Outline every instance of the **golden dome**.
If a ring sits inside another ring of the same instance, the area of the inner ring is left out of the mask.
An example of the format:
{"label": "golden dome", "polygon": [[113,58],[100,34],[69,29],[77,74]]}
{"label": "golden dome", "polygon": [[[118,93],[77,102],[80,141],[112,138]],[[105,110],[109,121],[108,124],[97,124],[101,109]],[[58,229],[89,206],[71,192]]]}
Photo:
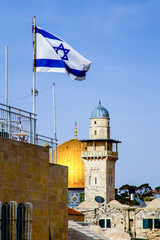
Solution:
{"label": "golden dome", "polygon": [[81,158],[81,150],[83,150],[82,147],[83,149],[85,145],[78,141],[77,138],[76,138],[62,144],[57,147],[57,164],[68,166],[68,188],[84,188],[85,184],[84,179],[84,163]]}

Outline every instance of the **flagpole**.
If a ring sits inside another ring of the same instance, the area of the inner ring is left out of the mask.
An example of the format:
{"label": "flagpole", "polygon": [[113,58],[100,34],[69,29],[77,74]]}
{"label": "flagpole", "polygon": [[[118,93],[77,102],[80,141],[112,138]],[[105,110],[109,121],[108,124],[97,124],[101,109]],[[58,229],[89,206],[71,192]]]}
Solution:
{"label": "flagpole", "polygon": [[5,49],[5,105],[8,105],[8,47],[6,44]]}
{"label": "flagpole", "polygon": [[[55,102],[55,84],[53,81],[53,107],[54,121],[54,131],[55,145],[55,162],[57,165],[57,143],[56,128],[56,117]],[[52,158],[52,162],[53,164],[53,160]]]}
{"label": "flagpole", "polygon": [[[5,109],[8,110],[7,105],[8,107],[8,47],[6,44],[5,49],[5,106],[6,104]],[[8,118],[8,113],[6,110],[6,114],[5,112],[6,116],[5,131],[9,132],[7,131],[9,131]]]}
{"label": "flagpole", "polygon": [[[33,97],[33,114],[36,114],[36,91],[35,93],[36,85],[36,80],[35,67],[36,51],[36,35],[35,30],[36,22],[35,17],[34,15],[32,22],[33,40],[33,93],[32,91]],[[33,144],[35,144],[36,136],[36,130],[35,115],[33,115],[33,120],[34,118],[33,123]]]}

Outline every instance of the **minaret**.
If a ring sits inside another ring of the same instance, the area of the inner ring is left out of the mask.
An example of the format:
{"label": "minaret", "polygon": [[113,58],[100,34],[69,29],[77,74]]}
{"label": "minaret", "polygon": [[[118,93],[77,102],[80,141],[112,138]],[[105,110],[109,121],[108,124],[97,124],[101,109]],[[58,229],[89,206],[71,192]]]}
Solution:
{"label": "minaret", "polygon": [[118,144],[121,141],[114,140],[110,138],[110,122],[109,113],[106,108],[102,106],[100,100],[99,104],[91,114],[89,132],[89,139],[85,140],[81,140],[81,142],[86,142],[87,146],[86,151],[81,151],[81,157],[85,164],[85,201],[88,202],[94,201],[96,196],[100,196],[104,198],[106,203],[110,202],[110,201],[115,199],[115,164],[118,159]]}

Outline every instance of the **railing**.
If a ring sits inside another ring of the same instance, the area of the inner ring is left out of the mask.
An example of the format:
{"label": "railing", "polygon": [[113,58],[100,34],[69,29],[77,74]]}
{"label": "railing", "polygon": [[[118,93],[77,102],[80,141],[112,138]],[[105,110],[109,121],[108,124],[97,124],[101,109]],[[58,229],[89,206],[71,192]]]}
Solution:
{"label": "railing", "polygon": [[110,156],[113,157],[118,157],[118,152],[115,152],[107,150],[99,150],[95,151],[81,151],[81,157],[99,157],[97,156],[104,157]]}
{"label": "railing", "polygon": [[16,140],[26,142],[33,143],[33,138],[34,138],[33,133],[33,129],[34,121],[36,126],[36,115],[32,113],[25,111],[22,110],[17,108],[2,104],[0,104],[0,136],[13,139]]}
{"label": "railing", "polygon": [[109,156],[116,157],[117,159],[118,155],[118,152],[111,151],[107,150],[107,155]]}
{"label": "railing", "polygon": [[47,137],[42,135],[36,134],[36,144],[42,146],[49,147],[49,151],[51,154],[51,158],[53,163],[53,156],[54,158],[53,153],[53,148],[54,148],[58,145],[58,141],[56,138],[56,140],[52,138]]}
{"label": "railing", "polygon": [[107,156],[107,151],[105,150],[98,150],[96,151],[81,151],[81,156],[83,157],[87,157],[102,156]]}
{"label": "railing", "polygon": [[31,143],[43,146],[47,146],[51,148],[52,148],[57,145],[57,140],[44,136],[36,134],[36,123],[37,119],[36,118],[36,114],[31,113],[17,108],[2,104],[0,104],[0,136],[3,137],[12,139],[23,142]]}
{"label": "railing", "polygon": [[57,145],[57,140],[56,140],[52,138],[37,134],[36,135],[36,144],[42,146],[46,146],[50,148],[55,145]]}

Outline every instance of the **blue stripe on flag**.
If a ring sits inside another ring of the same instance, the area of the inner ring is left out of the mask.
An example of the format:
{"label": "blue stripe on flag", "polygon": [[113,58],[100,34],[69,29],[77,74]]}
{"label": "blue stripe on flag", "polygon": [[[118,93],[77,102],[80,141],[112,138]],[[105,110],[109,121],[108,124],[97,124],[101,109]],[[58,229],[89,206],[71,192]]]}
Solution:
{"label": "blue stripe on flag", "polygon": [[67,71],[75,76],[80,77],[82,77],[86,76],[86,71],[76,70],[78,69],[73,69],[69,68],[66,64],[66,67]]}
{"label": "blue stripe on flag", "polygon": [[42,29],[39,29],[37,26],[36,29],[36,33],[39,33],[43,35],[44,37],[56,40],[63,42],[63,40],[57,37],[46,31]]}
{"label": "blue stripe on flag", "polygon": [[43,59],[36,59],[36,67],[44,67],[59,68],[67,68],[65,69],[69,72],[67,73],[73,74],[73,75],[78,77],[82,77],[86,76],[86,71],[83,71],[75,69],[70,68],[61,60],[44,59]]}
{"label": "blue stripe on flag", "polygon": [[61,68],[65,68],[65,64],[62,60],[58,60],[44,59],[36,59],[36,67],[50,67]]}

